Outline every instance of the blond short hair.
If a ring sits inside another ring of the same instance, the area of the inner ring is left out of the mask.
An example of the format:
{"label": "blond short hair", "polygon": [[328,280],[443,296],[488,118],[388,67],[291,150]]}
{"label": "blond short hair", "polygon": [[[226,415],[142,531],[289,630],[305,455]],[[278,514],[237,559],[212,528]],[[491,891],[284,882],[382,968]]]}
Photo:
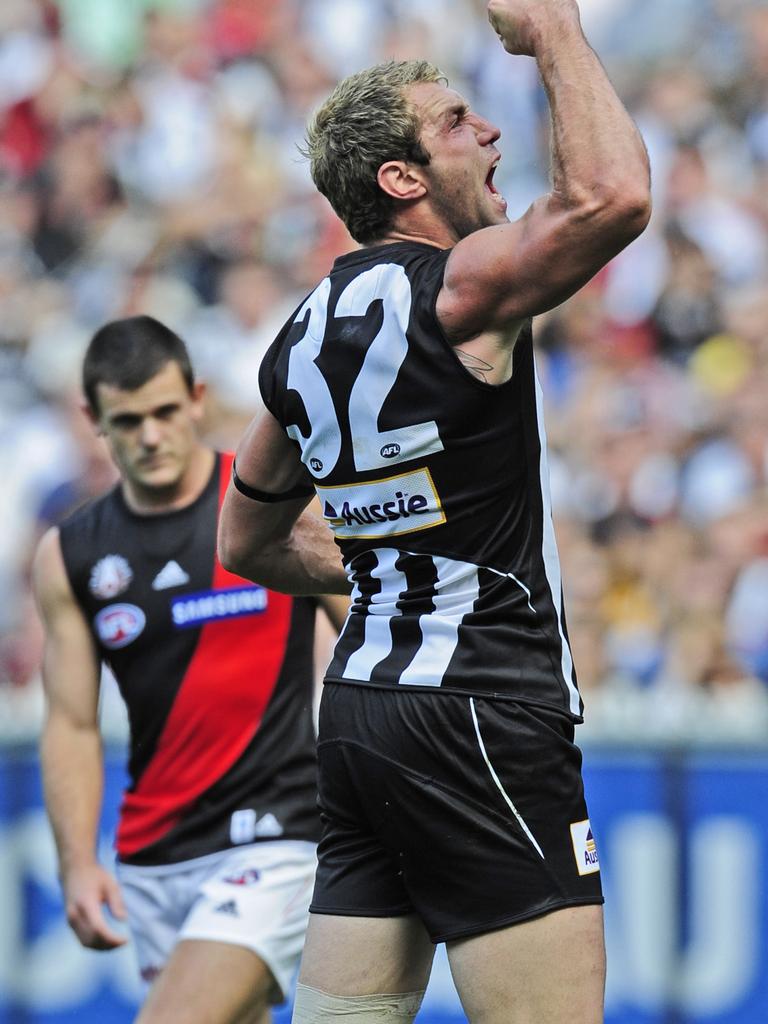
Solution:
{"label": "blond short hair", "polygon": [[417,83],[448,82],[436,66],[426,61],[388,61],[349,76],[339,83],[310,121],[307,131],[305,154],[309,157],[312,176],[319,191],[326,196],[354,239],[365,245],[383,236],[392,224],[396,201],[378,186],[377,176],[380,165],[389,160],[403,160],[424,165],[429,163],[429,154],[420,142],[421,124],[405,98],[404,87]]}

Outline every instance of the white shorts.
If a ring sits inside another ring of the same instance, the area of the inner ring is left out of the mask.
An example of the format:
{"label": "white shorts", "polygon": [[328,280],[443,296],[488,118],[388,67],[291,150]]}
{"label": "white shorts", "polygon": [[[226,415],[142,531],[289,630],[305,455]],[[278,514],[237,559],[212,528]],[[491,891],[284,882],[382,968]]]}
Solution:
{"label": "white shorts", "polygon": [[272,972],[277,985],[273,1002],[282,1001],[288,991],[302,951],[316,864],[316,845],[305,841],[270,841],[223,851],[199,859],[168,865],[148,867],[117,863],[117,872],[123,893],[142,978],[149,985],[163,967],[177,942],[187,939],[207,940],[246,947],[260,957]]}

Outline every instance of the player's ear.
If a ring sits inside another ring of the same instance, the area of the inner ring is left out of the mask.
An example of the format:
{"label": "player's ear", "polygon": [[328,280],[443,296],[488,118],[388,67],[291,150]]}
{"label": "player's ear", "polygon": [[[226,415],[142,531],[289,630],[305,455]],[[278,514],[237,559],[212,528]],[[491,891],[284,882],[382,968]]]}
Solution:
{"label": "player's ear", "polygon": [[420,198],[427,193],[426,185],[416,167],[404,161],[395,160],[386,162],[378,169],[377,180],[380,188],[387,194],[398,200],[412,200]]}
{"label": "player's ear", "polygon": [[192,401],[195,417],[199,419],[204,414],[204,406],[207,395],[207,384],[203,381],[196,381],[193,385],[190,394]]}
{"label": "player's ear", "polygon": [[97,435],[102,435],[103,433],[99,414],[95,411],[87,400],[83,400],[80,404],[81,411],[90,423]]}

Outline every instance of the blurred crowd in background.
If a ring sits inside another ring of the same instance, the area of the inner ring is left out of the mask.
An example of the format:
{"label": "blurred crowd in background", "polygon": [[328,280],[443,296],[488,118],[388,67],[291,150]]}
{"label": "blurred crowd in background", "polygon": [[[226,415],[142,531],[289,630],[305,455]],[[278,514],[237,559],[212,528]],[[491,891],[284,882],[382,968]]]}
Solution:
{"label": "blurred crowd in background", "polygon": [[[312,184],[299,149],[307,117],[341,76],[384,58],[428,57],[502,132],[497,182],[514,217],[547,188],[548,115],[533,61],[506,56],[486,22],[484,0],[3,0],[0,13],[0,697],[6,732],[29,705],[39,712],[41,632],[27,586],[31,555],[42,530],[115,480],[111,463],[80,411],[79,367],[87,339],[106,319],[149,312],[183,335],[210,393],[206,436],[217,446],[233,446],[260,402],[256,373],[265,348],[294,307],[353,243]],[[572,644],[592,735],[684,738],[768,738],[768,5],[754,0],[581,0],[584,25],[645,136],[653,168],[655,213],[646,233],[571,301],[538,321],[539,366],[547,401],[552,485]]]}

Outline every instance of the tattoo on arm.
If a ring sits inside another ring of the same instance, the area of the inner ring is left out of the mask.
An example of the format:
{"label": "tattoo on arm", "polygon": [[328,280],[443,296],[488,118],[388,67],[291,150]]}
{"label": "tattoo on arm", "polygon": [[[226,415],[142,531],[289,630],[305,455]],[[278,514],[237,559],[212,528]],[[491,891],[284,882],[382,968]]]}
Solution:
{"label": "tattoo on arm", "polygon": [[454,349],[459,360],[472,375],[481,381],[487,383],[487,373],[492,372],[494,368],[493,365],[488,363],[474,355],[466,352],[459,347]]}

